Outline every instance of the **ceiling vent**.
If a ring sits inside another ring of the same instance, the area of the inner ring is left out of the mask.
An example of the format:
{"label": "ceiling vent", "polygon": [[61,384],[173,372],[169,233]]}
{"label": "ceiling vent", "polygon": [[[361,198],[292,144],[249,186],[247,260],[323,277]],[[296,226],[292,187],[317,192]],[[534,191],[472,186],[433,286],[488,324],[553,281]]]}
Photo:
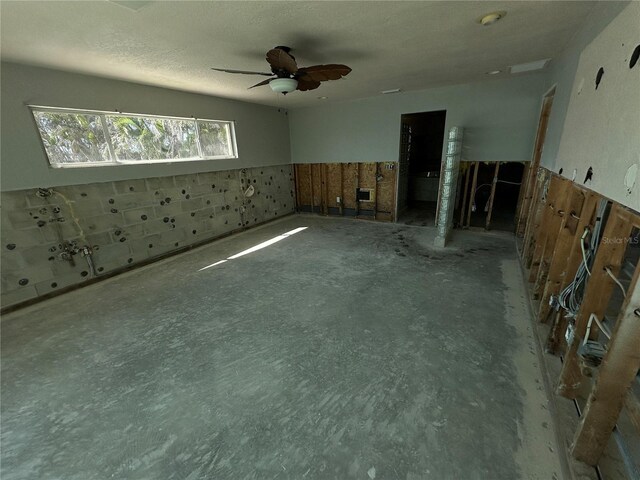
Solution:
{"label": "ceiling vent", "polygon": [[551,60],[549,59],[545,59],[532,62],[515,65],[509,67],[510,73],[515,74],[522,73],[539,70],[543,69],[548,63]]}

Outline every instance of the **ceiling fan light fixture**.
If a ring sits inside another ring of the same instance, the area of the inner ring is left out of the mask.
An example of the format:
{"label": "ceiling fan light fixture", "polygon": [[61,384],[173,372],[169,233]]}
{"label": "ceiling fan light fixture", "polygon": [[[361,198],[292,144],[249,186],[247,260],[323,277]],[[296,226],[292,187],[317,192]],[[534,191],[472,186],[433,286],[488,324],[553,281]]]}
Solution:
{"label": "ceiling fan light fixture", "polygon": [[269,82],[269,85],[274,92],[279,93],[286,94],[290,92],[295,91],[298,85],[298,81],[293,78],[275,78]]}

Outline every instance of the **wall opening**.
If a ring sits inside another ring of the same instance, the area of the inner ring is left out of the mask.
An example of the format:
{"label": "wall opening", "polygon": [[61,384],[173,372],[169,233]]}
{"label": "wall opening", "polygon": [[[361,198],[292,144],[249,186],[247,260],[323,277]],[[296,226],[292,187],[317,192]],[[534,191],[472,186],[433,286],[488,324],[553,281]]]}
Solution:
{"label": "wall opening", "polygon": [[457,226],[465,228],[472,227],[480,227],[490,230],[497,230],[514,232],[516,224],[516,214],[520,193],[522,180],[525,172],[525,165],[520,162],[466,162],[461,166],[460,183],[461,187],[458,193],[457,206],[454,216]]}
{"label": "wall opening", "polygon": [[446,110],[407,114],[403,114],[401,118],[400,158],[399,195],[399,220],[403,223],[422,225],[434,225],[437,206],[445,131]]}

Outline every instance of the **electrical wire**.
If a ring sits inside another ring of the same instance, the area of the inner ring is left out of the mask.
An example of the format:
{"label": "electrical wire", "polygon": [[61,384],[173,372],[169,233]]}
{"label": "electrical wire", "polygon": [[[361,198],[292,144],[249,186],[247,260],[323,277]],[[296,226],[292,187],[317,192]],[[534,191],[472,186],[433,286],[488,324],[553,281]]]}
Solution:
{"label": "electrical wire", "polygon": [[579,266],[573,279],[558,296],[558,304],[567,312],[566,316],[569,318],[575,318],[581,305],[587,280],[591,273],[591,269],[600,240],[603,227],[603,222],[607,207],[607,200],[601,200],[596,211],[596,218],[592,229],[586,228],[580,240],[582,256],[582,261]]}
{"label": "electrical wire", "polygon": [[615,276],[610,268],[610,267],[607,266],[603,268],[606,272],[612,279],[620,288],[624,297],[626,298],[626,290],[620,281]]}
{"label": "electrical wire", "polygon": [[583,260],[584,268],[585,268],[588,275],[591,276],[591,271],[589,270],[585,249],[585,238],[589,232],[589,231],[590,230],[586,229],[580,241]]}
{"label": "electrical wire", "polygon": [[583,345],[585,345],[590,337],[590,333],[592,324],[592,321],[595,321],[597,325],[607,338],[609,341],[611,338],[611,336],[594,313],[591,313],[589,319],[585,336],[583,340]]}
{"label": "electrical wire", "polygon": [[497,180],[497,182],[502,183],[514,185],[520,185],[523,183],[519,182],[515,182],[502,180]]}

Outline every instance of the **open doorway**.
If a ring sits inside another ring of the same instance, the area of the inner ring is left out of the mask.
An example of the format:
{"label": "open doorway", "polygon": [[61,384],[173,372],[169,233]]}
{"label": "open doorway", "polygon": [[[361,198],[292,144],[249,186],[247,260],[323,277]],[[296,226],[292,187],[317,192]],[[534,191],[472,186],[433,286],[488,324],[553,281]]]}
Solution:
{"label": "open doorway", "polygon": [[419,225],[434,225],[436,214],[445,131],[446,110],[406,114],[401,116],[401,128],[398,200],[398,218],[401,223]]}

